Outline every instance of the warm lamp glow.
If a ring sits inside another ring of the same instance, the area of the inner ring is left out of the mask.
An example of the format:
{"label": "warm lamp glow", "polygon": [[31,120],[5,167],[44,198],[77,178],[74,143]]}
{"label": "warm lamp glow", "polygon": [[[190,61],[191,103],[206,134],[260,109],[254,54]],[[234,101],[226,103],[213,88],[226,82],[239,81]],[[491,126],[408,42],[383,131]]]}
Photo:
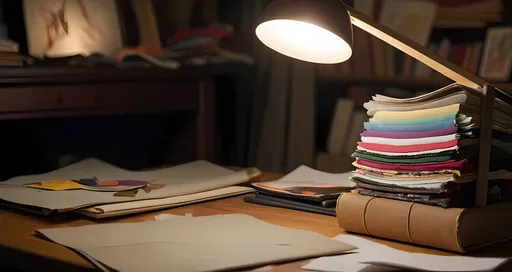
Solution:
{"label": "warm lamp glow", "polygon": [[270,48],[280,53],[296,59],[315,63],[332,64],[343,62],[349,59],[352,54],[352,50],[349,44],[339,36],[321,27],[309,23],[293,20],[277,19],[279,20],[272,20],[261,23],[256,29],[256,34],[261,42]]}

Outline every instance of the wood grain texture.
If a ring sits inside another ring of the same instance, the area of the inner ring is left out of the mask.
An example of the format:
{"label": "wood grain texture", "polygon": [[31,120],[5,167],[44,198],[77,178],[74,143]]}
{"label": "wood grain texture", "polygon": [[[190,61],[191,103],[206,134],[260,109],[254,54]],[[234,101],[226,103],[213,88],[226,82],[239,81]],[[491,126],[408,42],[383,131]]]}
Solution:
{"label": "wood grain texture", "polygon": [[[203,216],[223,214],[246,214],[270,223],[286,227],[313,231],[331,237],[344,233],[343,229],[339,228],[335,217],[245,203],[242,196],[229,198],[171,209],[112,219],[102,220],[95,220],[84,218],[74,214],[66,214],[47,217],[36,216],[7,209],[0,207],[0,260],[1,264],[16,267],[23,270],[36,271],[51,271],[64,270],[85,271],[94,269],[93,265],[76,253],[66,248],[32,235],[35,229],[46,228],[72,227],[104,223],[116,223],[139,222],[154,220],[154,216],[163,213],[168,213],[178,215],[184,215],[191,212],[195,216]],[[443,255],[450,255],[451,253],[373,238],[368,239],[405,251]],[[479,256],[493,256],[512,257],[512,243],[505,243],[474,253]],[[274,271],[301,271],[300,267],[308,261],[302,261],[275,266]],[[279,174],[265,173],[260,180],[275,180],[281,176]],[[508,264],[498,271],[511,271],[512,264]]]}

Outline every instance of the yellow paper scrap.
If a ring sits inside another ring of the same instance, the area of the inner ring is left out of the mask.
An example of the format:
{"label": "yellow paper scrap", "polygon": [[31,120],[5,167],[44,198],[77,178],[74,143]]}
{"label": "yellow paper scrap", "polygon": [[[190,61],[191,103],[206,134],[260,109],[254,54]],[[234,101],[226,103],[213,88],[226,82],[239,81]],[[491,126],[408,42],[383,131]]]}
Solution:
{"label": "yellow paper scrap", "polygon": [[85,187],[84,186],[78,183],[71,180],[53,180],[49,181],[38,183],[24,185],[31,188],[48,190],[57,191],[73,190],[78,189],[82,189]]}

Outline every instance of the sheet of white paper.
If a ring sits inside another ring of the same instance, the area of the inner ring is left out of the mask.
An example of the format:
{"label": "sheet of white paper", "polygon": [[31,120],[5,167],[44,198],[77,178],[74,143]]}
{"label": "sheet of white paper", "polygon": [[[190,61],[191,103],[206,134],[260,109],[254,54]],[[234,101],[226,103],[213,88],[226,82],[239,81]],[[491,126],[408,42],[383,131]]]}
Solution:
{"label": "sheet of white paper", "polygon": [[331,185],[345,187],[350,188],[355,186],[355,183],[350,180],[352,174],[351,172],[336,174],[329,173],[323,172],[303,165],[278,180],[269,182],[259,183],[257,184],[263,184],[274,187],[281,188],[285,188],[295,186],[302,184],[315,185]]}
{"label": "sheet of white paper", "polygon": [[135,197],[115,197],[112,192],[93,192],[82,190],[58,191],[39,190],[30,188],[1,186],[0,199],[9,202],[55,210],[65,211],[91,205],[168,197],[191,194],[235,185],[250,179],[245,171],[235,172],[214,164],[204,161],[198,161],[163,169],[148,171],[130,171],[116,167],[100,160],[91,158],[67,166],[48,173],[37,175],[20,176],[7,180],[2,184],[18,185],[55,179],[76,179],[96,177],[105,180],[121,179],[130,180],[145,180],[160,184],[167,184],[166,187],[146,193],[140,189]]}
{"label": "sheet of white paper", "polygon": [[57,243],[74,249],[116,271],[205,271],[238,270],[286,261],[291,261],[341,253],[355,248],[354,247],[313,232],[288,228],[270,224],[247,215],[234,214],[197,217],[184,216],[170,220],[151,221],[134,223],[100,224],[85,226],[36,230],[36,232]]}
{"label": "sheet of white paper", "polygon": [[359,263],[360,258],[359,253],[351,253],[347,254],[333,257],[321,257],[302,267],[303,269],[307,270],[327,272],[376,272],[399,271],[403,271],[402,269],[383,267],[369,264],[365,264]]}
{"label": "sheet of white paper", "polygon": [[[492,271],[508,260],[501,258],[483,258],[460,256],[443,256],[415,253],[411,253],[391,248],[365,239],[349,235],[343,234],[333,238],[336,240],[359,247],[354,254],[346,254],[338,256],[318,258],[302,268],[308,270],[338,272],[342,272],[375,271],[372,269],[390,269],[389,266],[398,268],[427,271],[448,271],[452,272],[467,271]],[[377,267],[377,265],[383,265],[387,267]]]}

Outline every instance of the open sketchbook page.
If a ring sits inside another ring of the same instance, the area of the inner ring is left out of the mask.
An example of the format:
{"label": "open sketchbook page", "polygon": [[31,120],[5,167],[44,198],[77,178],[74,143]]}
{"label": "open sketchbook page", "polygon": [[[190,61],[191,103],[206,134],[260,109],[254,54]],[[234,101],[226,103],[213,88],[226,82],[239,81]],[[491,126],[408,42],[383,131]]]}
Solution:
{"label": "open sketchbook page", "polygon": [[302,268],[308,270],[338,272],[396,271],[396,269],[400,269],[424,271],[448,271],[452,272],[473,271],[491,271],[508,261],[504,258],[483,258],[460,256],[444,256],[416,253],[411,253],[399,250],[361,238],[350,235],[342,234],[333,239],[358,247],[357,253],[346,254],[338,256],[327,257],[323,257],[313,261]]}
{"label": "open sketchbook page", "polygon": [[279,188],[284,188],[292,186],[305,185],[321,186],[342,187],[352,187],[355,185],[350,179],[351,173],[332,174],[316,170],[307,166],[301,166],[296,169],[278,180],[274,181],[267,182],[255,183],[253,185],[263,184],[269,186]]}
{"label": "open sketchbook page", "polygon": [[254,183],[251,185],[264,190],[268,190],[280,193],[297,195],[302,196],[306,196],[301,191],[317,192],[317,195],[325,194],[338,193],[341,191],[347,191],[355,187],[355,183],[350,180],[351,172],[337,174],[333,174],[319,171],[303,165],[276,181]]}
{"label": "open sketchbook page", "polygon": [[58,244],[74,249],[91,259],[117,271],[204,271],[237,270],[282,262],[336,254],[355,249],[355,247],[310,231],[299,230],[273,225],[246,215],[235,214],[198,217],[184,217],[167,220],[117,224],[102,224],[71,228],[62,228],[37,230],[38,233]]}
{"label": "open sketchbook page", "polygon": [[[177,196],[207,191],[239,184],[248,181],[249,177],[246,171],[235,172],[214,164],[204,161],[198,161],[162,169],[147,171],[130,171],[119,168],[97,159],[91,158],[70,165],[45,174],[37,175],[19,176],[0,183],[0,199],[6,201],[19,204],[38,207],[62,212],[92,205]],[[24,184],[58,179],[79,179],[96,177],[102,180],[146,180],[155,183],[168,185],[163,188],[147,193],[140,189],[135,197],[117,197],[111,192],[93,192],[81,190],[55,191],[41,190],[23,187]]]}

